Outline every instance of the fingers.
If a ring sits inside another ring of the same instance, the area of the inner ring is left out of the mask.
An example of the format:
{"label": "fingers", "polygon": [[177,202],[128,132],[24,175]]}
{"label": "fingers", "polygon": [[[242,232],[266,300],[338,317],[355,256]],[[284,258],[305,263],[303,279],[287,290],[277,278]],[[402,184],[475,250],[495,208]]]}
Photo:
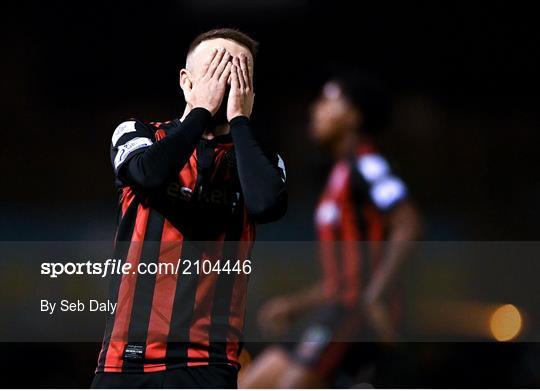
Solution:
{"label": "fingers", "polygon": [[218,48],[216,52],[212,59],[210,64],[205,74],[203,74],[207,77],[212,77],[216,71],[216,70],[221,63],[222,60],[226,52],[224,48]]}
{"label": "fingers", "polygon": [[219,78],[219,82],[222,84],[226,84],[231,74],[231,70],[233,66],[233,64],[229,61],[227,61],[227,62],[224,69]]}
{"label": "fingers", "polygon": [[231,90],[236,90],[240,88],[240,83],[238,69],[238,62],[237,58],[234,58],[230,76],[231,76]]}
{"label": "fingers", "polygon": [[244,88],[251,88],[251,83],[248,64],[248,60],[246,56],[242,53],[240,56],[240,66],[243,80]]}
{"label": "fingers", "polygon": [[218,77],[216,78],[221,78],[222,73],[224,72],[230,62],[231,55],[226,51],[223,56],[218,66],[215,71],[214,75],[212,75]]}
{"label": "fingers", "polygon": [[237,58],[234,59],[236,67],[236,75],[238,83],[238,84],[237,88],[241,89],[243,92],[245,89],[245,85],[244,78],[242,74],[241,66],[241,61]]}
{"label": "fingers", "polygon": [[210,65],[216,56],[218,51],[215,47],[202,65],[202,75],[206,75],[207,71],[208,72]]}

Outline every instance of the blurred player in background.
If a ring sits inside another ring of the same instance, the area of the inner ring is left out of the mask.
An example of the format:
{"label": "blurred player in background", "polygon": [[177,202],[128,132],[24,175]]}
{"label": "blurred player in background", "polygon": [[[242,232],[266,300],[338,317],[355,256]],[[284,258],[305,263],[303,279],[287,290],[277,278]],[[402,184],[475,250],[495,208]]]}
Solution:
{"label": "blurred player in background", "polygon": [[384,128],[388,115],[388,105],[382,89],[374,80],[351,72],[332,78],[324,86],[311,111],[311,129],[313,138],[328,149],[335,161],[315,214],[316,225],[320,242],[323,280],[307,291],[272,299],[263,306],[259,314],[260,327],[269,335],[282,335],[287,332],[293,319],[310,309],[314,314],[310,323],[298,336],[290,337],[294,344],[273,346],[265,350],[243,374],[240,383],[240,387],[303,388],[331,386],[337,370],[345,365],[352,354],[354,362],[365,361],[374,344],[358,343],[359,338],[390,341],[395,333],[395,325],[398,315],[396,296],[392,294],[394,279],[414,240],[420,237],[421,224],[419,215],[409,198],[406,185],[392,170],[387,160],[375,147],[373,137],[375,133]]}

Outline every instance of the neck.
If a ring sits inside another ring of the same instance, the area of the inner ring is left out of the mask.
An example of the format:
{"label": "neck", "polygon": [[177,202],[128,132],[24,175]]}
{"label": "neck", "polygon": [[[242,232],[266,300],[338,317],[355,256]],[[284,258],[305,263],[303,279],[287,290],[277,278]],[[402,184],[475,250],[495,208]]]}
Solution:
{"label": "neck", "polygon": [[180,121],[182,121],[183,122],[184,120],[190,112],[192,110],[190,106],[189,108],[189,105],[185,104],[187,105],[185,106],[184,111],[180,119]]}
{"label": "neck", "polygon": [[330,146],[333,156],[338,160],[346,157],[355,152],[357,146],[360,141],[360,137],[356,131],[349,131],[344,133],[341,137],[337,138]]}
{"label": "neck", "polygon": [[204,132],[202,138],[210,140],[216,137],[227,134],[230,132],[230,127],[227,123],[223,125],[219,125],[212,129],[209,129]]}
{"label": "neck", "polygon": [[[203,134],[202,138],[210,140],[218,136],[224,135],[229,133],[230,131],[230,127],[227,123],[222,125],[216,126],[215,128],[211,129],[206,129]],[[180,119],[182,122],[185,119],[192,109],[189,105],[186,105],[182,116]]]}

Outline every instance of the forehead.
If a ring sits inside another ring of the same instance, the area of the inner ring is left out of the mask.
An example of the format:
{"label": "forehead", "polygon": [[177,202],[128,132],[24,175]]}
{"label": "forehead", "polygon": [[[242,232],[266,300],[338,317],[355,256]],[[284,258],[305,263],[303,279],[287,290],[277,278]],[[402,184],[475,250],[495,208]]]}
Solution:
{"label": "forehead", "polygon": [[199,64],[210,56],[213,49],[222,47],[226,49],[232,56],[237,56],[241,54],[246,55],[249,59],[251,64],[253,64],[253,59],[250,51],[244,46],[234,41],[222,38],[216,38],[201,42],[190,54],[188,57],[188,63]]}

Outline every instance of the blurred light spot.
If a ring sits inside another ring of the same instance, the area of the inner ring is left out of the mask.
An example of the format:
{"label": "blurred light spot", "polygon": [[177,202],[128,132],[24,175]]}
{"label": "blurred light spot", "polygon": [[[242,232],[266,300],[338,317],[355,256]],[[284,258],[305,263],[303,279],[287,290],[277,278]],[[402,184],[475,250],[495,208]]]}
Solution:
{"label": "blurred light spot", "polygon": [[505,304],[496,309],[492,314],[490,320],[490,327],[493,337],[498,341],[508,341],[517,336],[521,329],[522,325],[522,318],[518,309],[513,305],[509,304]]}
{"label": "blurred light spot", "polygon": [[388,176],[381,179],[374,184],[370,192],[372,199],[378,208],[385,209],[406,196],[407,192],[406,187],[402,181],[396,177],[392,176]]}
{"label": "blurred light spot", "polygon": [[388,174],[390,169],[388,163],[382,156],[378,154],[370,153],[371,154],[366,154],[359,158],[357,162],[357,167],[363,175],[365,179],[371,182],[375,181],[383,176]]}
{"label": "blurred light spot", "polygon": [[323,95],[329,99],[332,100],[336,100],[340,98],[342,94],[342,93],[341,89],[337,83],[333,82],[328,82],[324,85],[323,90]]}
{"label": "blurred light spot", "polygon": [[318,207],[316,215],[316,219],[319,224],[325,225],[334,224],[339,220],[340,216],[340,210],[334,202],[330,201],[325,201]]}

